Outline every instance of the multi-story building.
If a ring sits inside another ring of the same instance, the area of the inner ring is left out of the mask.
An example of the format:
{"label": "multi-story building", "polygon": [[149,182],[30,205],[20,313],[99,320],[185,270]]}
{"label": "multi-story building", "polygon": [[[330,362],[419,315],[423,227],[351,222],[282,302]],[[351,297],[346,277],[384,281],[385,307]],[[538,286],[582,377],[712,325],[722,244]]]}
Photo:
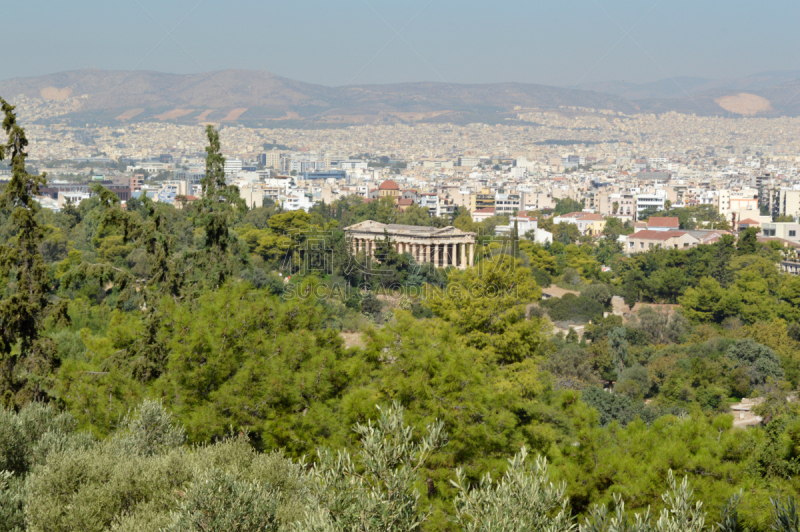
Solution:
{"label": "multi-story building", "polygon": [[243,170],[243,161],[240,159],[226,159],[224,166],[224,172],[227,176],[231,177],[236,175]]}
{"label": "multi-story building", "polygon": [[774,237],[796,242],[800,240],[800,224],[789,222],[777,222],[773,223],[762,223],[761,226],[762,235],[766,237]]}
{"label": "multi-story building", "polygon": [[657,231],[656,230],[641,230],[627,237],[625,250],[627,254],[643,252],[656,248],[679,249],[688,248],[698,244],[699,239],[693,236],[689,232],[683,231]]}
{"label": "multi-story building", "polygon": [[647,209],[655,208],[660,211],[665,209],[666,194],[636,194],[636,210],[637,214]]}
{"label": "multi-story building", "polygon": [[557,216],[553,220],[554,224],[566,223],[576,225],[579,231],[583,235],[596,236],[601,234],[604,228],[606,223],[601,214],[581,212],[574,212]]}
{"label": "multi-story building", "polygon": [[461,156],[458,160],[458,166],[463,167],[467,167],[472,168],[476,166],[479,166],[481,161],[479,157],[471,156]]}
{"label": "multi-story building", "polygon": [[781,189],[778,193],[777,215],[790,216],[796,219],[800,214],[800,190],[789,190]]}
{"label": "multi-story building", "polygon": [[283,157],[283,152],[276,150],[269,150],[271,151],[258,155],[257,159],[258,163],[262,165],[266,168],[280,169],[281,158]]}
{"label": "multi-story building", "polygon": [[525,210],[524,194],[502,194],[498,193],[495,197],[495,211],[497,215],[506,215]]}
{"label": "multi-story building", "polygon": [[470,199],[470,211],[474,212],[478,210],[495,207],[495,194],[486,189],[484,189],[479,192],[471,194]]}

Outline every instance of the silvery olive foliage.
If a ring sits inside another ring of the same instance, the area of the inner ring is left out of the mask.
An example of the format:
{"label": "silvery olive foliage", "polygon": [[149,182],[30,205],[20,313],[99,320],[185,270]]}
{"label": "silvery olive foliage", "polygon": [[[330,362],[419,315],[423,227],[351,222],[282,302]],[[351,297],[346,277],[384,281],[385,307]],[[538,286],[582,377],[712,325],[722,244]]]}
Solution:
{"label": "silvery olive foliage", "polygon": [[185,429],[175,424],[171,414],[166,411],[160,401],[154,400],[146,400],[133,411],[126,415],[121,424],[122,429],[112,440],[126,452],[147,456],[158,454],[173,448],[177,448],[184,444],[186,440]]}
{"label": "silvery olive foliage", "polygon": [[417,442],[414,437],[412,428],[404,423],[402,406],[396,403],[384,410],[379,408],[380,417],[376,423],[357,424],[354,429],[360,438],[360,449],[354,458],[346,451],[319,450],[318,460],[309,473],[312,507],[305,520],[296,525],[295,532],[406,532],[418,530],[431,514],[421,507],[420,494],[415,485],[418,479],[418,473],[432,453],[446,443],[447,437],[441,422],[437,421],[428,425],[425,435]]}
{"label": "silvery olive foliage", "polygon": [[[184,431],[158,401],[145,401],[125,418],[116,434],[102,442],[76,430],[75,420],[47,405],[32,403],[18,412],[0,410],[0,457],[5,469],[0,470],[0,532],[87,532],[189,531],[290,532],[402,532],[422,530],[430,515],[417,489],[423,468],[433,453],[448,441],[441,422],[432,422],[421,436],[404,423],[404,410],[398,403],[380,411],[379,419],[353,427],[360,440],[358,452],[319,450],[315,465],[289,460],[282,452],[260,453],[253,449],[246,434],[235,435],[210,445],[186,447]],[[679,482],[670,470],[662,499],[665,506],[656,519],[649,511],[628,513],[621,495],[614,495],[613,508],[595,505],[580,522],[572,513],[564,484],[551,482],[547,462],[542,456],[531,461],[525,447],[509,461],[505,474],[495,482],[488,474],[472,487],[461,469],[456,471],[453,483],[456,493],[452,515],[453,530],[477,532],[745,532],[738,514],[741,494],[731,498],[715,524],[710,524],[701,502],[696,501],[687,477]],[[795,498],[772,500],[771,531],[798,532],[800,521]]]}
{"label": "silvery olive foliage", "polygon": [[477,487],[469,489],[464,471],[459,468],[456,472],[456,481],[451,481],[458,491],[455,501],[455,512],[454,521],[466,532],[526,532],[532,530],[547,532],[569,532],[576,529],[571,517],[565,482],[557,485],[550,482],[546,459],[538,457],[530,468],[526,467],[527,451],[524,446],[509,462],[508,469],[498,483],[494,483],[489,474],[484,476]]}
{"label": "silvery olive foliage", "polygon": [[201,472],[193,481],[181,502],[178,510],[174,515],[174,521],[164,532],[191,532],[195,531],[218,532],[225,532],[233,530],[254,531],[278,531],[278,523],[276,515],[279,498],[276,491],[256,482],[238,479],[235,474],[218,469]]}

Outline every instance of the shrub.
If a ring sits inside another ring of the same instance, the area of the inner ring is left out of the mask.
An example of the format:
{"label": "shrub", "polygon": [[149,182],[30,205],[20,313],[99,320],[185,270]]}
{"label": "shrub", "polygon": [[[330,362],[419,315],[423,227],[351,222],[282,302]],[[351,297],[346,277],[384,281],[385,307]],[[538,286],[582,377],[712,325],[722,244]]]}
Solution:
{"label": "shrub", "polygon": [[554,321],[570,321],[579,323],[583,323],[603,316],[605,309],[601,304],[594,300],[583,296],[577,297],[572,294],[567,294],[561,298],[552,298],[541,303],[541,305],[547,308],[550,318]]}
{"label": "shrub", "polygon": [[590,356],[588,352],[575,344],[568,344],[551,356],[545,363],[543,368],[562,380],[569,381],[576,381],[574,384],[586,386],[591,385],[595,385],[599,383],[599,377],[592,367]]}
{"label": "shrub", "polygon": [[545,288],[549,287],[552,283],[552,279],[548,272],[539,268],[531,268],[531,272],[534,278],[539,286]]}
{"label": "shrub", "polygon": [[591,299],[601,304],[606,309],[610,309],[613,295],[612,292],[606,284],[593,284],[588,286],[581,291],[581,296]]}
{"label": "shrub", "polygon": [[[77,424],[71,415],[57,412],[52,405],[39,403],[29,403],[17,413],[9,410],[0,409],[0,471],[8,471],[17,475],[24,475],[34,464],[34,450],[39,442],[47,435],[49,437],[64,436],[74,433]],[[41,455],[46,454],[43,447],[37,454]]]}
{"label": "shrub", "polygon": [[746,367],[749,376],[753,385],[757,385],[765,383],[767,378],[771,377],[777,380],[783,379],[785,375],[780,363],[779,357],[772,349],[757,343],[752,338],[738,341],[727,349],[726,355],[739,366]]}
{"label": "shrub", "polygon": [[278,522],[276,517],[277,503],[277,493],[255,482],[237,479],[233,474],[216,469],[200,473],[193,481],[182,500],[170,526],[164,532],[192,532],[196,531],[223,532],[234,530],[241,532],[269,532],[278,530]]}

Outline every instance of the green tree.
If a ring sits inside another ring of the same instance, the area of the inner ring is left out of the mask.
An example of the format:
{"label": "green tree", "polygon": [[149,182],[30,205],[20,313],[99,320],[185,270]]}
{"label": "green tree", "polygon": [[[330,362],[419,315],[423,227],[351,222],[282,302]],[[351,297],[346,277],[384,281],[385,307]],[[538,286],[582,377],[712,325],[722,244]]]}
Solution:
{"label": "green tree", "polygon": [[209,144],[206,148],[206,173],[201,183],[203,196],[195,214],[195,223],[204,230],[205,237],[203,248],[196,258],[194,271],[201,274],[211,287],[218,287],[229,277],[239,269],[228,250],[237,246],[238,239],[235,232],[231,231],[237,215],[243,215],[246,211],[246,205],[239,195],[238,187],[227,185],[224,170],[225,160],[221,153],[219,133],[209,124],[206,129],[206,134]]}
{"label": "green tree", "polygon": [[741,255],[750,255],[754,254],[758,251],[757,230],[755,227],[748,227],[744,232],[740,233],[738,243],[738,253]]}
{"label": "green tree", "polygon": [[520,261],[506,254],[482,260],[477,267],[451,273],[445,291],[438,293],[434,291],[428,301],[435,314],[452,323],[465,338],[468,345],[492,351],[504,362],[518,361],[532,356],[542,339],[544,324],[538,319],[526,320],[526,305],[540,298],[541,292],[529,270],[522,267]]}
{"label": "green tree", "polygon": [[[0,145],[0,160],[10,159],[11,178],[0,194],[0,208],[10,211],[15,236],[13,243],[9,242],[0,246],[0,272],[5,279],[13,279],[10,289],[0,302],[0,350],[2,402],[7,405],[18,405],[30,400],[47,398],[47,379],[57,362],[54,355],[54,347],[48,338],[39,338],[50,307],[49,299],[50,285],[45,264],[40,249],[44,236],[44,229],[36,219],[40,208],[35,197],[46,183],[46,175],[31,175],[25,169],[28,141],[23,128],[17,122],[14,107],[0,98],[4,115],[2,127],[8,136],[7,143]],[[20,362],[26,368],[20,372]],[[63,306],[60,313],[66,313]]]}
{"label": "green tree", "polygon": [[715,245],[712,261],[709,266],[709,275],[712,277],[724,288],[730,285],[734,279],[734,273],[731,268],[731,261],[735,253],[734,238],[732,235],[722,235],[720,239]]}
{"label": "green tree", "polygon": [[579,202],[570,198],[562,198],[556,200],[556,206],[554,212],[554,216],[558,216],[563,214],[567,214],[573,212],[581,212],[584,207],[584,202]]}

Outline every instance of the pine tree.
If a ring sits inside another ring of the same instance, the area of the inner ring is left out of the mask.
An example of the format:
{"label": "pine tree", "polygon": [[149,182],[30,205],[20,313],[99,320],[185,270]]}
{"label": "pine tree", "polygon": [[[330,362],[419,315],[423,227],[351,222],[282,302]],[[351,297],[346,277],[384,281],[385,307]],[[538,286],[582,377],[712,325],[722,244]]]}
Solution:
{"label": "pine tree", "polygon": [[[39,377],[47,374],[54,361],[52,343],[38,337],[50,306],[48,299],[50,288],[47,277],[46,266],[39,248],[44,236],[44,229],[35,218],[40,208],[34,197],[46,183],[46,174],[30,175],[25,168],[26,150],[28,143],[24,130],[17,122],[13,106],[0,97],[4,118],[2,126],[8,137],[8,142],[0,146],[0,160],[10,159],[12,171],[11,179],[0,196],[0,208],[10,210],[13,224],[17,232],[16,240],[0,247],[0,271],[4,277],[14,279],[9,291],[0,302],[0,335],[1,381],[3,400],[6,405],[17,404],[28,399],[43,399],[46,395]],[[20,362],[24,362],[26,367],[25,378],[18,375]]]}

